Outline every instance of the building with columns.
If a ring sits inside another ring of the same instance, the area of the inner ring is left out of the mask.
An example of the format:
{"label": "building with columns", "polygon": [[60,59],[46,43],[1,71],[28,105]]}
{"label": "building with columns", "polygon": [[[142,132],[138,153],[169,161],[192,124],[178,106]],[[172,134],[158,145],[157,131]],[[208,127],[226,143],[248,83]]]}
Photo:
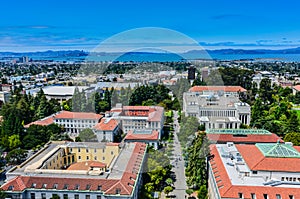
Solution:
{"label": "building with columns", "polygon": [[230,129],[235,129],[239,128],[241,124],[249,125],[251,118],[251,111],[250,106],[246,103],[241,102],[239,99],[240,94],[247,91],[245,89],[239,86],[194,86],[187,92],[183,93],[183,111],[186,116],[193,116],[198,118],[200,123],[201,124],[205,125],[206,129],[221,129],[225,128]]}

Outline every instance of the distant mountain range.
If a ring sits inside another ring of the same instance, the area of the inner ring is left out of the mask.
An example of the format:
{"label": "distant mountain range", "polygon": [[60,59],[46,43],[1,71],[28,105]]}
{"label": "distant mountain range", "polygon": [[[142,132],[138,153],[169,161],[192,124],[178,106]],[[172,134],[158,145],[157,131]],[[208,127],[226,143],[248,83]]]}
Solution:
{"label": "distant mountain range", "polygon": [[49,51],[33,52],[0,52],[0,57],[20,57],[24,56],[33,57],[76,57],[87,56],[88,54],[89,53],[81,50],[75,50],[61,51],[57,51],[47,50]]}
{"label": "distant mountain range", "polygon": [[207,50],[208,53],[217,54],[253,54],[300,54],[300,47],[295,48],[285,49],[275,50],[261,49],[253,50],[235,49],[229,49],[211,50]]}
{"label": "distant mountain range", "polygon": [[[206,52],[212,55],[246,55],[257,54],[255,55],[264,54],[300,54],[300,47],[296,47],[298,48],[293,48],[277,50],[259,49],[254,50],[236,49],[230,49],[208,50],[195,50],[189,51],[182,54],[189,54],[204,53]],[[0,57],[10,57],[10,58],[26,56],[31,57],[56,58],[59,57],[61,58],[66,57],[84,57],[90,55],[89,52],[84,51],[80,50],[55,51],[50,50],[49,51],[35,52],[0,52]],[[92,53],[95,55],[104,56],[109,55],[124,54],[122,53],[107,53],[104,52],[100,53]],[[160,53],[142,52],[130,52],[131,55],[136,54],[142,55],[143,54],[147,55],[152,54],[160,54]],[[169,54],[167,53],[162,53],[163,54]]]}

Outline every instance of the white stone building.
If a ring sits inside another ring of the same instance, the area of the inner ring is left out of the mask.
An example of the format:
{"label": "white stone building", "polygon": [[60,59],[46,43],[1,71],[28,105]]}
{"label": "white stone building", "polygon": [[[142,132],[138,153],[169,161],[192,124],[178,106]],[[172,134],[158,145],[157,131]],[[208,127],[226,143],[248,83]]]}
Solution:
{"label": "white stone building", "polygon": [[249,105],[240,101],[239,98],[239,94],[246,91],[245,89],[239,86],[194,86],[187,92],[183,93],[183,111],[186,116],[193,116],[198,118],[200,123],[205,125],[206,129],[239,128],[241,124],[249,125],[251,117],[251,110]]}

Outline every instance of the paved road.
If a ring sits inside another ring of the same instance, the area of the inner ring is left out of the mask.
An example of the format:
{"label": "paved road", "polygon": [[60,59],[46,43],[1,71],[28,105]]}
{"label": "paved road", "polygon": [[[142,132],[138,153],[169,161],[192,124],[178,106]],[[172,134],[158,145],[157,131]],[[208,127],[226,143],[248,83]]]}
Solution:
{"label": "paved road", "polygon": [[176,197],[177,198],[184,199],[186,194],[185,190],[187,189],[185,174],[184,160],[183,160],[181,148],[180,143],[178,139],[177,133],[179,133],[179,129],[180,129],[178,121],[178,112],[176,111],[174,111],[174,136],[174,151],[173,153],[175,158],[174,161],[171,161],[174,163],[175,167],[173,167],[172,171],[174,171],[176,176],[176,180],[174,184],[175,188],[173,192],[168,195],[175,195]]}

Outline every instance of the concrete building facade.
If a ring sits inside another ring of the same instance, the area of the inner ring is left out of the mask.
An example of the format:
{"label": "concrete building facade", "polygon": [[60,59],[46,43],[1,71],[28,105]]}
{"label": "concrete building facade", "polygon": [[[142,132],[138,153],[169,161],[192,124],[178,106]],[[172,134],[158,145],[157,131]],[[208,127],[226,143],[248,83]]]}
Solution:
{"label": "concrete building facade", "polygon": [[240,101],[239,98],[239,94],[246,91],[245,89],[239,86],[194,86],[187,92],[183,93],[183,111],[186,116],[193,116],[198,118],[201,124],[205,125],[206,129],[222,129],[224,128],[235,129],[239,128],[241,124],[249,125],[251,118],[251,110],[249,105]]}

